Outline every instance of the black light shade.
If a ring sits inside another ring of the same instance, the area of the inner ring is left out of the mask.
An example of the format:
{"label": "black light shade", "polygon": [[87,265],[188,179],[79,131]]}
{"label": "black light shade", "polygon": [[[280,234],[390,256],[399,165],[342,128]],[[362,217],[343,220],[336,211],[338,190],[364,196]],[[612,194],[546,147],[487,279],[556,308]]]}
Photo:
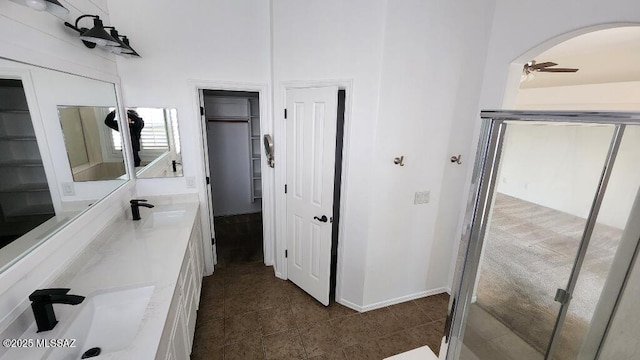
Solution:
{"label": "black light shade", "polygon": [[117,40],[119,44],[118,46],[107,46],[107,50],[115,54],[134,54],[136,51],[132,49],[129,44],[125,43],[120,39],[121,37],[116,29],[112,27],[104,27],[106,28],[110,28],[110,34],[113,38]]}
{"label": "black light shade", "polygon": [[96,16],[94,19],[94,27],[86,31],[83,31],[80,36],[80,39],[87,42],[94,43],[99,46],[119,46],[119,44],[104,28],[102,21]]}
{"label": "black light shade", "polygon": [[127,37],[128,36],[124,36],[123,35],[122,40],[132,52],[122,53],[124,54],[137,57],[141,57],[130,45],[129,41]]}
{"label": "black light shade", "polygon": [[59,15],[68,14],[69,10],[67,9],[56,0],[9,0],[15,3],[25,6],[38,11],[46,11],[50,13]]}

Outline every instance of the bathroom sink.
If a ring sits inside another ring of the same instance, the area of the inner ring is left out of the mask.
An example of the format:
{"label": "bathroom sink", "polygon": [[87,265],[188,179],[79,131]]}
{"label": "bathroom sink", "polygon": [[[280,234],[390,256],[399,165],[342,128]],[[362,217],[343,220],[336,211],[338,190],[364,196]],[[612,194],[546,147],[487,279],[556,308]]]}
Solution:
{"label": "bathroom sink", "polygon": [[101,292],[86,298],[78,313],[65,330],[61,333],[60,338],[71,339],[76,339],[74,348],[52,348],[45,359],[54,360],[61,360],[80,359],[83,353],[92,348],[100,348],[102,355],[125,349],[132,343],[138,331],[148,304],[154,290],[154,286],[139,287],[119,289]]}
{"label": "bathroom sink", "polygon": [[186,213],[186,210],[171,210],[169,211],[155,211],[148,215],[143,220],[142,228],[149,229],[171,226],[173,226],[181,223]]}

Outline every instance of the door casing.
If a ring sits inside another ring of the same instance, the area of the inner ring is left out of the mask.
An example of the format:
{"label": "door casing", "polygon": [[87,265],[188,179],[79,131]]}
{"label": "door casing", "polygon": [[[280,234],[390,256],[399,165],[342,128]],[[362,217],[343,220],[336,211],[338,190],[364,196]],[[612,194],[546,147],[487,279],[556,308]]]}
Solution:
{"label": "door casing", "polygon": [[[269,86],[265,84],[221,81],[193,80],[189,82],[196,106],[193,108],[198,111],[200,106],[204,106],[200,99],[199,92],[203,90],[219,90],[255,92],[259,93],[260,111],[260,136],[273,133],[273,123],[271,113],[271,95],[269,91]],[[202,179],[197,179],[196,184],[203,184],[199,191],[200,202],[202,206],[201,217],[203,232],[203,241],[206,270],[207,275],[213,273],[215,264],[214,253],[214,247],[210,243],[211,239],[215,234],[213,222],[213,212],[210,194],[207,194],[205,177],[212,176],[205,171],[209,168],[206,138],[206,127],[198,113],[198,127],[201,137],[201,146],[203,153],[203,170]],[[263,243],[264,263],[268,266],[274,265],[275,212],[274,207],[274,173],[267,164],[265,156],[261,156],[262,180],[263,195],[262,202],[263,224]]]}

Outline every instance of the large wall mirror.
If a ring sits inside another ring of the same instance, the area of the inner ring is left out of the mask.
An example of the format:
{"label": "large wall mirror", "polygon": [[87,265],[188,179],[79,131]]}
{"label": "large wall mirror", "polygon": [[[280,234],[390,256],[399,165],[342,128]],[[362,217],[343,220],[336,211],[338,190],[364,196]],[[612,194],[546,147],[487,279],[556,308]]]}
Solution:
{"label": "large wall mirror", "polygon": [[136,178],[183,177],[181,152],[177,110],[169,108],[136,107],[127,109],[127,121],[129,125],[136,174]]}
{"label": "large wall mirror", "polygon": [[114,84],[30,65],[0,58],[0,170],[3,174],[0,178],[0,271],[4,271],[16,261],[45,241],[54,233],[76,218],[81,213],[125,183],[129,178],[122,150],[123,141],[120,134],[105,125],[105,117],[114,109],[118,108]]}

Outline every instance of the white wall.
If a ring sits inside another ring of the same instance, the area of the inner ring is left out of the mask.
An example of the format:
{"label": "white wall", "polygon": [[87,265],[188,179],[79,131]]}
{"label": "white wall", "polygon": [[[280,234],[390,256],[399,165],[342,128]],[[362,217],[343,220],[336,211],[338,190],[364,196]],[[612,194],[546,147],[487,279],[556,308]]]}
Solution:
{"label": "white wall", "polygon": [[[115,63],[112,56],[99,50],[90,50],[84,47],[78,39],[76,34],[63,27],[62,21],[49,14],[37,12],[8,1],[1,1],[0,6],[0,31],[3,35],[0,39],[0,56],[109,81],[117,82]],[[129,183],[115,192],[112,196],[88,210],[81,218],[59,231],[42,245],[0,274],[0,332],[23,311],[29,311],[28,295],[37,288],[44,286],[80,251],[90,242],[93,238],[113,217],[122,215],[126,206],[126,202],[131,195],[133,184]],[[65,1],[72,12],[71,18],[77,16],[80,12],[98,14],[108,23],[108,18],[104,1],[98,0],[91,2],[76,0]],[[60,86],[59,91],[65,90]]]}
{"label": "white wall", "polygon": [[[198,193],[202,204],[207,204],[204,164],[204,158],[196,84],[223,84],[230,88],[239,84],[266,87],[270,80],[270,43],[269,2],[256,0],[218,0],[208,1],[190,0],[175,2],[164,1],[160,7],[155,0],[142,0],[134,2],[109,1],[110,16],[121,32],[130,36],[131,44],[143,57],[139,59],[118,58],[118,71],[121,77],[125,106],[176,108],[178,112],[184,177],[167,179],[141,179],[136,182],[138,194],[142,196],[172,193]],[[212,235],[208,225],[208,211],[202,207],[203,239],[210,239]],[[213,266],[210,247],[204,246],[207,271],[211,271]],[[195,180],[195,188],[187,188],[187,182],[190,178]],[[267,92],[263,97],[270,105],[270,96]],[[263,176],[270,171],[263,165]],[[270,202],[265,197],[265,206],[270,206]],[[271,230],[265,228],[265,234]],[[272,129],[262,129],[268,132]]]}
{"label": "white wall", "polygon": [[[386,4],[385,0],[362,0],[348,1],[332,0],[319,2],[315,1],[279,0],[273,2],[272,18],[274,111],[275,119],[274,139],[276,159],[276,187],[281,190],[285,183],[284,169],[277,164],[285,162],[280,151],[284,132],[282,113],[284,106],[284,82],[304,80],[323,80],[338,79],[352,81],[353,89],[347,96],[345,147],[347,153],[343,160],[348,164],[347,172],[341,175],[346,189],[341,195],[346,207],[341,214],[341,249],[339,262],[343,265],[337,281],[343,285],[337,290],[337,297],[345,304],[361,308],[363,304],[367,251],[370,221],[370,208],[375,205],[375,196],[382,193],[373,187],[371,168],[374,148],[382,57]],[[283,242],[276,247],[276,260],[283,264],[285,247]],[[278,193],[278,210],[284,211],[284,194]],[[284,240],[284,234],[278,231],[275,238]]]}
{"label": "white wall", "polygon": [[250,169],[250,158],[248,133],[250,124],[242,122],[231,123],[227,122],[211,122],[208,126],[208,140],[210,155],[214,216],[220,216],[253,213],[261,211],[261,200],[252,201],[251,186],[252,179]]}
{"label": "white wall", "polygon": [[[475,113],[493,2],[462,1],[443,3],[416,1],[309,1],[275,0],[271,2],[245,1],[184,2],[156,7],[148,0],[129,4],[110,2],[111,15],[132,38],[132,43],[143,59],[117,59],[127,105],[179,107],[181,135],[186,139],[199,138],[198,117],[187,79],[272,84],[273,94],[274,129],[262,129],[273,135],[276,146],[276,190],[284,186],[284,174],[277,164],[285,159],[278,151],[283,131],[282,114],[285,86],[297,81],[338,82],[354,85],[348,92],[346,140],[344,210],[341,216],[341,266],[339,296],[344,303],[362,309],[369,309],[386,302],[445,290],[459,208],[455,200],[459,188],[449,186],[448,177],[462,177],[463,168],[450,165],[448,156],[459,153],[457,139],[450,139],[449,134],[461,120]],[[204,202],[203,165],[200,144],[194,141],[184,146],[185,177],[195,176]],[[170,184],[163,180],[138,180],[138,192],[144,194],[191,191],[180,178]],[[413,206],[413,192],[430,189],[433,202],[422,206]],[[276,247],[276,265],[284,265],[284,246],[280,242]],[[407,156],[407,166],[400,168],[393,165],[393,156]],[[157,41],[157,29],[167,29],[161,41]],[[278,193],[278,210],[283,211],[284,198]],[[166,43],[172,44],[171,52],[166,50]],[[144,19],[136,15],[145,12]]]}
{"label": "white wall", "polygon": [[[506,139],[502,162],[498,191],[532,202],[585,218],[588,214],[612,136],[613,127],[516,125],[509,128]],[[627,82],[538,88],[532,89],[519,89],[515,108],[533,110],[590,110],[627,111],[640,110],[640,82]],[[607,191],[607,195],[599,213],[598,222],[621,229],[625,226],[633,201],[631,194],[635,194],[640,183],[640,173],[636,170],[640,154],[640,135],[638,127],[627,127]]]}
{"label": "white wall", "polygon": [[[460,150],[448,140],[450,136],[456,137],[459,130],[456,126],[458,118],[472,116],[477,106],[481,72],[493,6],[493,1],[456,1],[452,2],[418,1],[389,2],[387,9],[379,108],[371,176],[375,195],[370,204],[371,211],[364,306],[370,308],[379,306],[391,301],[443,291],[448,288],[449,263],[456,240],[453,236],[457,220],[456,211],[452,211],[448,177],[456,177],[460,169],[449,161],[450,156],[458,154]],[[430,190],[431,202],[425,205],[413,205],[414,192]],[[405,155],[405,167],[393,165],[394,156]]]}
{"label": "white wall", "polygon": [[[249,122],[221,122],[209,121],[207,125],[207,132],[214,216],[220,216],[253,213],[260,212],[262,208],[262,199],[253,200],[252,188],[253,176],[251,169],[252,156],[250,146],[249,137],[250,133]],[[251,114],[248,105],[249,101],[247,97],[222,97],[204,94],[205,112],[207,118],[214,117],[219,119],[241,117],[247,120]],[[251,120],[256,122],[259,135],[259,119],[255,118]],[[260,140],[257,146],[262,146]],[[258,108],[252,110],[257,113]],[[255,126],[252,121],[251,126]]]}
{"label": "white wall", "polygon": [[[522,65],[543,51],[556,44],[585,31],[585,27],[595,29],[614,23],[640,22],[640,3],[632,0],[617,0],[604,3],[596,0],[581,1],[578,7],[576,2],[561,2],[545,0],[532,7],[529,1],[497,0],[492,28],[491,39],[489,43],[480,102],[480,106],[475,117],[469,117],[458,125],[457,130],[452,136],[469,139],[462,152],[464,158],[474,154],[480,128],[479,109],[486,109],[514,108]],[[460,207],[465,207],[471,180],[472,160],[465,164],[466,174],[464,180],[457,185],[460,191],[459,200],[452,198]],[[623,312],[619,312],[617,316],[621,318],[629,316]],[[458,226],[457,235],[462,234],[462,226]]]}

